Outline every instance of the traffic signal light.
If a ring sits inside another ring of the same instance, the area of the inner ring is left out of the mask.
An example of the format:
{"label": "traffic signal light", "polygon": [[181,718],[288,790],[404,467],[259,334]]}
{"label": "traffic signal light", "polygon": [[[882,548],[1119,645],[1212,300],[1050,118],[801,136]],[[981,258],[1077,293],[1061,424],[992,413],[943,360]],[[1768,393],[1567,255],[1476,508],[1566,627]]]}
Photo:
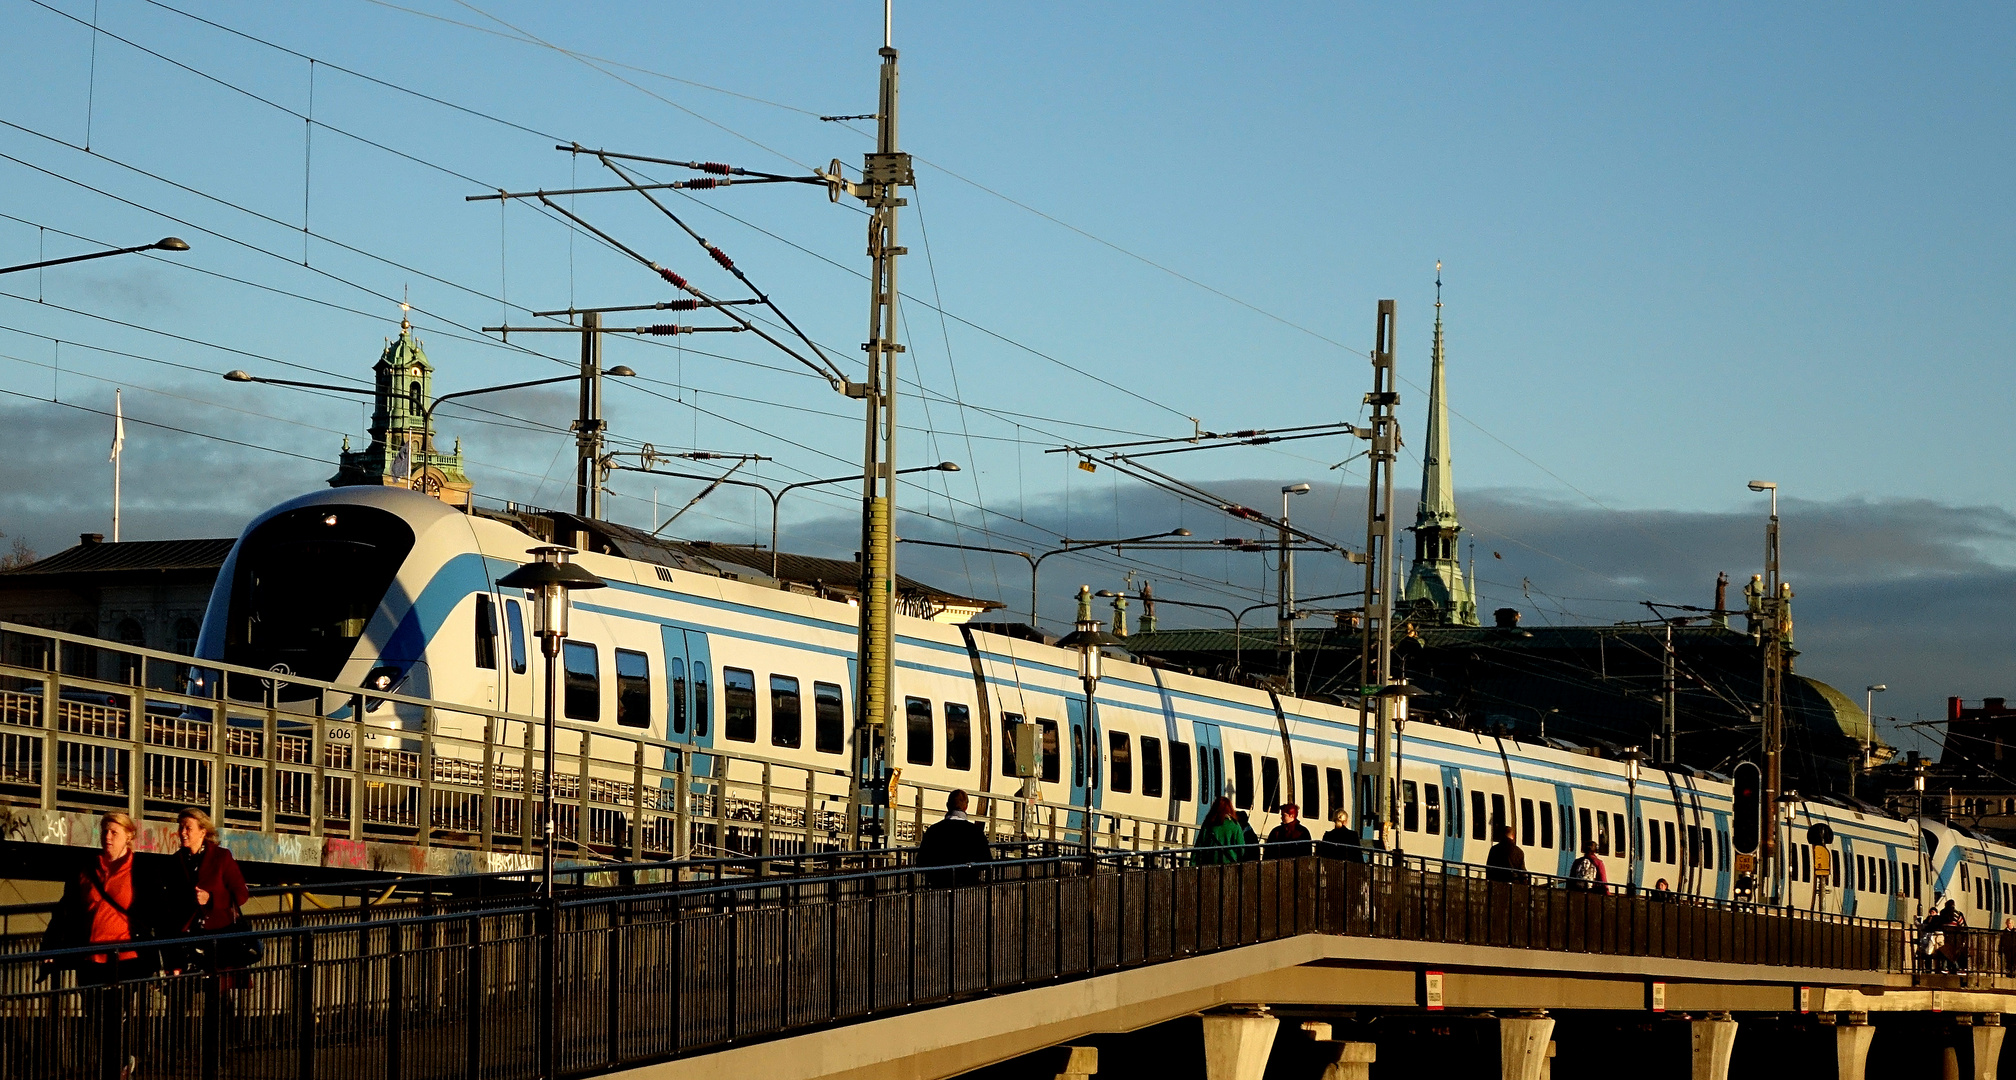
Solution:
{"label": "traffic signal light", "polygon": [[1735,767],[1733,778],[1732,844],[1738,853],[1754,853],[1759,846],[1762,803],[1762,781],[1760,768],[1752,762],[1742,762]]}

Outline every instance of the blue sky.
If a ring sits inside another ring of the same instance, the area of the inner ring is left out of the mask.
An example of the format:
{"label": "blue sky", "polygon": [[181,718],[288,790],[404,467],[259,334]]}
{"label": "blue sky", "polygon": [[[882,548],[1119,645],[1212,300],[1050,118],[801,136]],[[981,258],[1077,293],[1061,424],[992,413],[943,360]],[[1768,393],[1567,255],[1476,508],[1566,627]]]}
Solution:
{"label": "blue sky", "polygon": [[[1419,432],[1436,259],[1444,260],[1458,494],[1582,523],[1565,533],[1509,511],[1472,522],[1480,545],[1526,563],[1492,569],[1486,603],[1553,595],[1556,620],[1629,618],[1646,597],[1701,603],[1717,569],[1745,578],[1756,556],[1688,529],[1762,526],[1752,476],[1785,485],[1787,575],[1841,613],[1841,648],[1895,613],[1845,602],[1922,578],[1973,596],[2009,567],[2012,444],[2000,432],[2012,376],[2012,11],[2006,7],[1167,5],[897,5],[905,146],[926,163],[903,225],[908,355],[929,398],[904,401],[904,464],[959,460],[949,486],[911,494],[911,532],[1014,547],[1119,527],[1232,530],[1192,508],[1140,508],[1105,472],[1086,477],[1044,447],[1116,438],[1356,419],[1376,299],[1397,299],[1405,421]],[[33,463],[0,490],[0,529],[50,551],[106,516],[103,420],[47,399],[99,409],[124,385],[129,415],[235,442],[135,425],[128,520],[162,533],[230,531],[257,507],[324,479],[343,433],[362,434],[355,401],[221,383],[226,368],[324,381],[364,379],[407,294],[445,390],[559,373],[559,337],[485,345],[476,329],[541,308],[665,299],[658,280],[527,206],[464,202],[474,192],[601,183],[608,174],[551,149],[554,141],[787,172],[862,153],[867,139],[818,115],[872,112],[880,10],[872,3],[701,5],[334,2],[310,5],[99,0],[69,0],[3,0],[11,32],[0,45],[0,211],[0,262],[89,249],[36,225],[122,245],[182,234],[187,255],[111,260],[0,281],[0,458]],[[611,391],[610,414],[621,444],[771,455],[755,474],[781,482],[844,473],[859,452],[854,406],[751,340],[694,335],[685,350],[619,340],[608,354],[654,381]],[[863,216],[808,187],[751,187],[671,203],[850,365],[865,323]],[[529,393],[442,418],[487,496],[567,504],[566,395]],[[1177,458],[1189,479],[1255,491],[1311,479],[1306,520],[1352,537],[1362,473],[1327,468],[1356,447],[1310,442]],[[722,295],[729,283],[641,199],[584,196],[576,211]],[[844,489],[786,504],[787,540],[847,555]],[[2011,689],[2000,650],[1914,690],[1919,707]],[[743,498],[713,496],[673,531],[742,540],[768,526]],[[1014,594],[1019,571],[966,560],[926,564],[955,585]],[[1258,567],[1184,565],[1199,596],[1253,595]],[[1843,686],[1919,664],[1895,642],[1841,662]],[[621,478],[611,516],[646,522],[651,482]],[[332,64],[508,122],[500,123],[335,71]],[[1861,557],[1841,560],[1825,527],[1868,538]],[[178,9],[311,57],[309,61],[190,19]],[[660,503],[684,503],[694,487],[663,481]]]}

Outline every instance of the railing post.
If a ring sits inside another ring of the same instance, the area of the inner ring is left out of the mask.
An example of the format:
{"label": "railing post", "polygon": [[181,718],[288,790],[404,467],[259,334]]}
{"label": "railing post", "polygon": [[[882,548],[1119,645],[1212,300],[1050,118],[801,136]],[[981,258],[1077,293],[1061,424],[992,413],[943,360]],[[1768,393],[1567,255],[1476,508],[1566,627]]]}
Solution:
{"label": "railing post", "polygon": [[404,981],[403,953],[400,928],[396,925],[388,929],[393,938],[393,947],[388,958],[388,992],[386,1026],[387,1036],[386,1059],[386,1080],[401,1080],[402,1074]]}
{"label": "railing post", "polygon": [[498,720],[495,715],[485,714],[484,722],[479,812],[480,845],[483,852],[487,853],[493,850],[494,835],[496,743],[498,732]]}
{"label": "railing post", "polygon": [[431,846],[431,838],[434,827],[434,792],[436,752],[434,742],[439,727],[435,707],[431,704],[423,707],[421,737],[419,741],[419,764],[420,778],[419,805],[415,822],[417,845],[424,849]]}
{"label": "railing post", "polygon": [[[544,787],[534,790],[534,724],[526,721],[521,755],[520,814],[521,853],[531,853],[535,835],[542,831],[540,823],[534,820],[536,809],[540,804],[538,796]],[[550,778],[538,773],[538,782],[542,785],[550,783]]]}
{"label": "railing post", "polygon": [[[773,782],[772,765],[766,761],[761,766],[761,793],[758,812],[757,849],[756,854],[760,857],[767,857],[772,854],[770,843],[770,832]],[[759,877],[763,869],[763,865],[759,864]]]}
{"label": "railing post", "polygon": [[203,1030],[201,1052],[201,1075],[204,1080],[216,1080],[220,1073],[224,1034],[224,1011],[222,1005],[222,990],[217,977],[208,977],[201,980],[203,999]]}
{"label": "railing post", "polygon": [[[675,833],[672,855],[675,860],[687,859],[691,850],[691,815],[690,811],[692,754],[679,749],[675,754],[675,780],[673,813]],[[680,874],[675,870],[675,878]]]}
{"label": "railing post", "polygon": [[313,998],[313,986],[314,935],[312,931],[303,931],[295,935],[293,982],[293,1009],[297,1047],[297,1080],[313,1080],[315,1071],[315,1014]]}
{"label": "railing post", "polygon": [[627,907],[619,900],[614,902],[610,912],[609,924],[605,929],[608,939],[605,955],[606,1010],[605,1015],[606,1043],[606,1064],[612,1070],[618,1066],[620,1059],[620,1016],[621,992],[624,985],[624,923],[627,919]]}
{"label": "railing post", "polygon": [[590,769],[593,758],[592,749],[593,734],[583,729],[577,744],[577,788],[576,809],[577,817],[574,829],[574,846],[577,856],[586,856],[593,839],[591,824],[591,784]]}
{"label": "railing post", "polygon": [[633,774],[629,856],[632,862],[643,862],[644,839],[646,828],[645,767],[646,744],[644,738],[638,738],[633,744]]}
{"label": "railing post", "polygon": [[[58,750],[60,701],[60,678],[55,667],[51,667],[44,679],[39,711],[43,734],[42,743],[41,809],[52,811],[58,806],[58,791],[57,787],[59,756]],[[51,641],[47,655],[52,658],[60,656],[61,642]]]}
{"label": "railing post", "polygon": [[472,916],[468,922],[468,940],[465,946],[465,979],[463,1012],[466,1024],[465,1064],[467,1080],[481,1080],[482,1073],[483,1017],[484,990],[483,977],[482,916]]}

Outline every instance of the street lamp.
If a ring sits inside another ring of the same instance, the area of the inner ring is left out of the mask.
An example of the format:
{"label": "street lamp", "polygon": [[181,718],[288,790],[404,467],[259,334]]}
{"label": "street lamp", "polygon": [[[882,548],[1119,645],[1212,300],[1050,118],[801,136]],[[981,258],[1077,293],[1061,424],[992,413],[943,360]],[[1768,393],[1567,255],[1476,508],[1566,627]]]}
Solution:
{"label": "street lamp", "polygon": [[1281,487],[1282,510],[1279,522],[1279,569],[1277,627],[1280,647],[1286,652],[1284,669],[1289,693],[1293,694],[1295,690],[1294,593],[1293,554],[1290,544],[1289,503],[1292,496],[1308,493],[1312,488],[1307,482]]}
{"label": "street lamp", "polygon": [[1873,697],[1875,693],[1887,691],[1887,684],[1871,684],[1865,687],[1865,726],[1860,758],[1857,769],[1851,771],[1849,794],[1854,796],[1856,776],[1870,767],[1870,757],[1873,739]]}
{"label": "street lamp", "polygon": [[1118,548],[1170,537],[1188,537],[1192,535],[1186,527],[1157,533],[1115,540],[1073,540],[1065,538],[1062,546],[1039,553],[1012,549],[1003,549],[938,541],[907,538],[899,538],[898,542],[928,546],[1022,557],[1030,566],[1031,626],[1040,626],[1037,613],[1038,593],[1038,577],[1041,562],[1054,555],[1104,548]]}
{"label": "street lamp", "polygon": [[0,274],[5,274],[125,254],[154,250],[180,252],[190,250],[190,244],[177,237],[167,237],[150,244],[22,264],[0,268]]}
{"label": "street lamp", "polygon": [[[539,1011],[540,1073],[542,1080],[556,1076],[553,986],[557,978],[557,899],[554,886],[555,838],[553,785],[557,718],[560,708],[560,680],[557,661],[569,629],[570,591],[605,587],[606,583],[582,567],[566,560],[572,549],[559,546],[544,546],[528,550],[537,560],[522,565],[496,581],[499,588],[528,590],[532,604],[534,634],[541,640],[545,689],[542,795],[543,843],[541,867],[541,894],[543,918],[541,1004]],[[589,750],[585,733],[579,753],[585,758]],[[577,822],[577,834],[585,822]]]}

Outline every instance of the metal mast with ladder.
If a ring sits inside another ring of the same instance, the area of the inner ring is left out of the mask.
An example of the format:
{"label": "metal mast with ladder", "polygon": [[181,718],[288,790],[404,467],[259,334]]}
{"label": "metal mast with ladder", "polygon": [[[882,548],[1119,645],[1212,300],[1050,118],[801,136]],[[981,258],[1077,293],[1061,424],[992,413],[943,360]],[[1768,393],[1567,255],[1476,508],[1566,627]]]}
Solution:
{"label": "metal mast with ladder", "polygon": [[[1385,844],[1391,839],[1389,795],[1394,782],[1392,750],[1395,698],[1382,692],[1390,680],[1393,561],[1393,470],[1399,438],[1395,409],[1399,401],[1394,372],[1395,301],[1384,298],[1378,302],[1374,347],[1370,355],[1375,384],[1363,400],[1371,409],[1370,426],[1362,432],[1369,442],[1364,608],[1366,620],[1361,638],[1360,749],[1361,791],[1370,788],[1360,805],[1360,834],[1364,834],[1369,817],[1373,838]],[[1375,749],[1368,760],[1363,716],[1374,715]]]}

